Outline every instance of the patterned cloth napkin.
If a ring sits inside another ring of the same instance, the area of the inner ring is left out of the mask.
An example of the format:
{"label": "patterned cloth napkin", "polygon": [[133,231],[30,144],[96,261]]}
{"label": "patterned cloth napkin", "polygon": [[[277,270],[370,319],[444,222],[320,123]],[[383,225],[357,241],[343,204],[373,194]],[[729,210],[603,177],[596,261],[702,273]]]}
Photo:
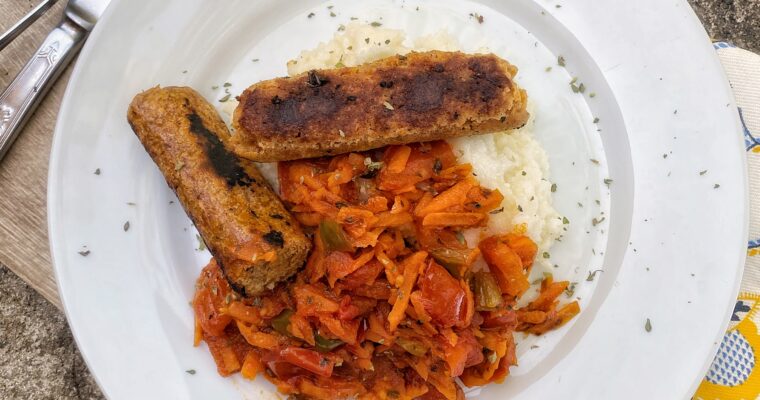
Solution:
{"label": "patterned cloth napkin", "polygon": [[728,329],[723,339],[718,352],[707,374],[692,400],[754,400],[760,397],[760,326],[760,55],[737,48],[727,43],[721,42],[714,44],[734,92],[744,127],[744,140],[747,153],[750,197],[750,221],[747,259],[739,296],[735,305]]}

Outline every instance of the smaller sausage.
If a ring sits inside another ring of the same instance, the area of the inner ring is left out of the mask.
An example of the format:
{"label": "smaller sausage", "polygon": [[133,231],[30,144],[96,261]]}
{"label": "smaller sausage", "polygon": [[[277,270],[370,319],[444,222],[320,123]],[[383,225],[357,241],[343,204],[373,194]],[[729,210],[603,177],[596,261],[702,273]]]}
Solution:
{"label": "smaller sausage", "polygon": [[185,87],[155,87],[135,96],[128,109],[128,122],[176,194],[212,254],[220,265],[232,287],[243,295],[257,295],[272,285],[293,275],[304,264],[312,242],[305,236],[296,220],[291,216],[253,163],[236,157],[222,143],[231,136],[229,130],[214,108],[193,89]]}

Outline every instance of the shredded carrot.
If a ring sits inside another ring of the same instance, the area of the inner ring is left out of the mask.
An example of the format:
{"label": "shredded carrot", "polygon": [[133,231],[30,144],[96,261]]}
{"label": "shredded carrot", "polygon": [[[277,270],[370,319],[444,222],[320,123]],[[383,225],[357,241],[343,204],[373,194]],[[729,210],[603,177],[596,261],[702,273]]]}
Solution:
{"label": "shredded carrot", "polygon": [[392,210],[391,212],[387,212],[381,213],[377,215],[377,222],[374,223],[373,226],[378,227],[397,227],[408,224],[412,223],[413,219],[412,215],[405,211],[400,211],[394,214]]}
{"label": "shredded carrot", "polygon": [[538,251],[537,246],[531,239],[526,236],[513,233],[509,233],[505,235],[500,236],[508,245],[520,258],[525,268],[531,267],[535,258],[537,251]]}
{"label": "shredded carrot", "polygon": [[367,210],[376,213],[382,212],[388,210],[388,198],[381,196],[373,196],[368,199],[366,205],[363,207]]}
{"label": "shredded carrot", "polygon": [[463,205],[467,197],[467,193],[476,184],[470,179],[466,179],[461,181],[446,191],[434,197],[422,207],[418,207],[415,211],[415,216],[423,217],[428,214],[436,212],[440,212],[448,209]]}
{"label": "shredded carrot", "polygon": [[530,310],[544,310],[554,302],[556,298],[564,292],[568,285],[568,282],[557,282],[545,283],[549,280],[545,280],[542,284],[542,289],[538,297],[528,304],[527,309]]}
{"label": "shredded carrot", "polygon": [[391,214],[395,214],[403,212],[408,210],[409,208],[409,200],[407,200],[404,196],[398,195],[394,197],[394,200],[393,205],[390,211]]}
{"label": "shredded carrot", "polygon": [[441,212],[434,213],[430,213],[425,215],[422,222],[422,226],[436,226],[440,227],[451,226],[458,226],[469,227],[477,225],[485,219],[485,215],[478,213],[473,213]]}
{"label": "shredded carrot", "polygon": [[520,326],[518,326],[517,330],[522,331],[536,335],[540,335],[546,333],[546,332],[560,327],[570,320],[581,311],[577,301],[574,301],[565,305],[559,310],[548,314],[545,320],[537,324],[531,325],[531,321],[526,321]]}
{"label": "shredded carrot", "polygon": [[359,325],[359,321],[342,321],[338,319],[325,316],[321,316],[319,319],[320,324],[336,337],[349,344],[355,344]]}
{"label": "shredded carrot", "polygon": [[407,146],[392,146],[387,149],[388,157],[387,165],[386,167],[390,173],[401,173],[405,168],[411,154],[411,147]]}
{"label": "shredded carrot", "polygon": [[290,318],[289,332],[295,337],[302,340],[312,346],[316,345],[315,344],[314,330],[308,320],[304,317],[298,314],[293,314]]}
{"label": "shredded carrot", "polygon": [[428,254],[424,251],[420,251],[410,256],[401,262],[401,266],[403,270],[403,282],[397,295],[397,298],[388,317],[388,321],[390,332],[394,331],[403,318],[408,305],[413,286],[415,285],[417,277],[425,259],[426,259]]}
{"label": "shredded carrot", "polygon": [[265,349],[270,349],[278,346],[278,340],[276,336],[261,332],[255,331],[253,327],[246,326],[242,321],[236,321],[236,326],[247,342],[253,346]]}
{"label": "shredded carrot", "polygon": [[253,351],[249,351],[246,355],[243,362],[241,369],[241,374],[244,378],[253,380],[257,374],[264,372],[265,368],[261,362],[257,354]]}
{"label": "shredded carrot", "polygon": [[199,346],[202,340],[203,336],[201,325],[198,316],[194,316],[194,335],[193,346],[195,347]]}
{"label": "shredded carrot", "polygon": [[396,286],[398,281],[397,279],[399,275],[398,268],[395,262],[388,257],[385,253],[380,247],[375,247],[375,254],[377,259],[384,267],[387,280],[392,284]]}
{"label": "shredded carrot", "polygon": [[238,301],[234,301],[227,307],[226,311],[227,315],[228,315],[236,320],[245,322],[250,323],[257,323],[261,321],[261,317],[259,312],[257,308],[245,305],[243,302]]}
{"label": "shredded carrot", "polygon": [[413,291],[410,296],[410,300],[416,313],[418,320],[424,322],[428,322],[432,319],[425,309],[422,303],[421,294],[419,291]]}
{"label": "shredded carrot", "polygon": [[[241,297],[231,289],[220,266],[213,259],[197,279],[193,308],[195,316],[193,341],[196,346],[205,341],[222,377],[239,371],[246,380],[261,374],[285,394],[316,399],[355,398],[359,400],[415,398],[461,400],[465,397],[455,378],[470,386],[501,382],[509,375],[509,368],[517,363],[514,336],[516,331],[540,335],[565,324],[581,311],[577,302],[562,304],[560,296],[569,284],[545,278],[537,297],[526,306],[517,300],[530,286],[528,275],[538,251],[524,224],[515,226],[513,231],[481,239],[477,247],[466,240],[462,230],[486,226],[492,212],[503,206],[503,194],[480,185],[469,164],[460,164],[447,142],[436,141],[307,160],[281,162],[278,167],[281,198],[314,241],[306,266],[292,278],[256,297]],[[270,257],[270,244],[254,240],[234,250],[246,256]]]}
{"label": "shredded carrot", "polygon": [[336,301],[328,297],[327,293],[312,285],[298,285],[293,288],[293,292],[299,311],[303,311],[303,315],[311,315],[315,316],[321,313],[329,313],[338,311],[339,305]]}
{"label": "shredded carrot", "polygon": [[503,293],[512,296],[519,296],[528,289],[530,285],[521,260],[519,256],[504,242],[495,236],[486,239],[480,242],[479,247],[492,273],[496,279]]}

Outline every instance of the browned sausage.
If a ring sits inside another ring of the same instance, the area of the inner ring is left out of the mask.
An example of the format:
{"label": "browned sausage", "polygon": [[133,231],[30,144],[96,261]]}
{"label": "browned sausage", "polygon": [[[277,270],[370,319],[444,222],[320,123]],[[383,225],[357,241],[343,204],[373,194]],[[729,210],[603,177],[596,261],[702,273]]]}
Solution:
{"label": "browned sausage", "polygon": [[470,55],[458,52],[431,51],[391,57],[355,67],[313,71],[290,78],[279,78],[254,84],[243,92],[233,117],[234,134],[230,142],[231,149],[242,157],[258,161],[279,161],[322,156],[381,147],[386,145],[443,139],[487,133],[520,127],[528,120],[526,93],[512,80],[518,70],[506,61],[492,54]]}
{"label": "browned sausage", "polygon": [[239,159],[227,150],[221,140],[229,138],[229,131],[215,109],[194,90],[184,87],[151,88],[135,97],[128,110],[128,121],[194,223],[213,256],[222,267],[232,287],[246,296],[261,293],[267,286],[293,275],[305,262],[311,243],[251,161]]}

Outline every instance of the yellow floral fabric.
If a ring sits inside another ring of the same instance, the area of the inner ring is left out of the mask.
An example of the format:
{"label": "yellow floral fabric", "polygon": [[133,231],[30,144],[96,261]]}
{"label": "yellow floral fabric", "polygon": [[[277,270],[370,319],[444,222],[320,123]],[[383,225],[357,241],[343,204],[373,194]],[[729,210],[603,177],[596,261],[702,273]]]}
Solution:
{"label": "yellow floral fabric", "polygon": [[734,308],[729,327],[721,343],[717,355],[692,400],[756,400],[760,398],[760,55],[743,50],[726,43],[716,43],[715,47],[734,91],[738,107],[738,111],[744,127],[744,140],[747,153],[750,193],[750,224],[746,264],[739,297]]}

